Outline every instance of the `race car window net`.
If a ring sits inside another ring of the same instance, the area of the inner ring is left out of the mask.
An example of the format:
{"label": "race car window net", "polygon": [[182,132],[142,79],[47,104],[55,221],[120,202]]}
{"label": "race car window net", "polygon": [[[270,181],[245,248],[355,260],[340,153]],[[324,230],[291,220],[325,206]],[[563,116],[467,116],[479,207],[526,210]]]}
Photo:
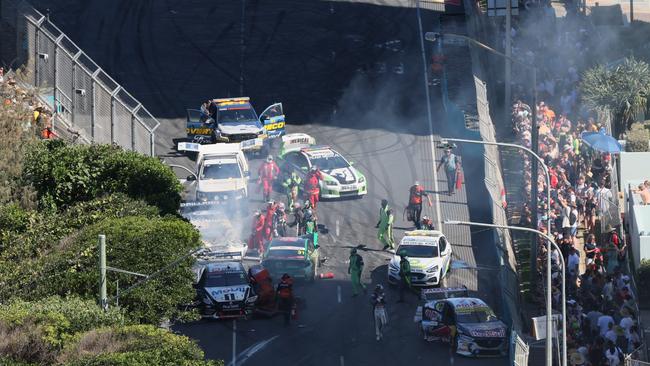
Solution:
{"label": "race car window net", "polygon": [[209,273],[203,278],[204,282],[200,284],[204,287],[220,287],[242,285],[248,284],[248,279],[246,274],[242,272],[223,272],[219,273]]}
{"label": "race car window net", "polygon": [[202,170],[201,175],[201,179],[230,179],[241,178],[242,176],[241,172],[237,163],[226,163],[224,164],[215,164],[205,165]]}
{"label": "race car window net", "polygon": [[317,157],[311,157],[311,164],[317,166],[321,170],[327,171],[336,169],[345,168],[349,167],[349,165],[344,158],[339,155],[333,154],[331,156]]}
{"label": "race car window net", "polygon": [[252,109],[248,108],[230,108],[225,110],[219,110],[218,115],[218,123],[236,123],[252,121],[256,121],[257,119],[255,113]]}
{"label": "race car window net", "polygon": [[439,256],[438,247],[430,245],[401,245],[399,248],[399,253],[405,252],[407,257],[418,258],[431,258]]}

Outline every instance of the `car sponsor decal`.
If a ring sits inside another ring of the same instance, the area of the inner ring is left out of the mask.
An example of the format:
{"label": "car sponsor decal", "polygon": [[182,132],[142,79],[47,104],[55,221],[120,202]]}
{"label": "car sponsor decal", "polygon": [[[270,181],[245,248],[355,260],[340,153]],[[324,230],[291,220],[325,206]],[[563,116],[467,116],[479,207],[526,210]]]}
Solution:
{"label": "car sponsor decal", "polygon": [[212,129],[208,128],[187,128],[186,130],[188,135],[209,135],[212,133]]}
{"label": "car sponsor decal", "polygon": [[285,122],[276,122],[278,123],[273,123],[267,124],[263,127],[267,130],[274,130],[284,128],[285,124]]}
{"label": "car sponsor decal", "polygon": [[243,300],[249,287],[250,286],[234,286],[232,287],[206,288],[205,287],[205,291],[209,293],[212,298],[217,301],[232,301]]}
{"label": "car sponsor decal", "polygon": [[438,246],[438,245],[437,241],[433,238],[429,237],[409,237],[407,236],[402,239],[401,244],[404,245],[419,245]]}
{"label": "car sponsor decal", "polygon": [[320,150],[310,150],[306,151],[307,155],[311,158],[317,159],[318,158],[325,158],[336,157],[334,156],[338,155],[331,150],[326,149],[322,149]]}

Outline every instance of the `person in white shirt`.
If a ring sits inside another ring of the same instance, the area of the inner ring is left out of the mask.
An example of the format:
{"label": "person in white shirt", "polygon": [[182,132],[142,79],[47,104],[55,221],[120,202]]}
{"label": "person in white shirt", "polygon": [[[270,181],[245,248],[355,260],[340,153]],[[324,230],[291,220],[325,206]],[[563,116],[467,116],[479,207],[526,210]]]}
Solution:
{"label": "person in white shirt", "polygon": [[614,343],[616,343],[617,337],[616,331],[614,329],[614,325],[613,323],[609,323],[608,325],[608,329],[605,334],[604,336],[605,340],[608,340]]}
{"label": "person in white shirt", "polygon": [[620,358],[619,353],[623,352],[618,348],[618,346],[617,348],[613,342],[608,342],[606,347],[605,356],[607,360],[607,365],[610,366],[619,366],[620,364]]}
{"label": "person in white shirt", "polygon": [[602,294],[606,301],[611,301],[613,300],[614,292],[614,285],[613,280],[611,276],[607,276],[607,278],[606,282],[603,287]]}
{"label": "person in white shirt", "polygon": [[624,330],[626,338],[629,338],[629,334],[630,329],[635,323],[635,322],[630,315],[628,310],[624,307],[621,311],[622,317],[619,323],[619,326]]}
{"label": "person in white shirt", "polygon": [[[608,314],[609,315],[603,315],[598,318],[597,324],[599,328],[599,334],[604,337],[605,334],[609,328],[609,326],[610,322],[613,326],[614,320],[612,316]],[[611,315],[612,311],[610,311]]]}
{"label": "person in white shirt", "polygon": [[568,271],[570,276],[574,278],[578,276],[579,274],[579,268],[580,258],[578,250],[574,248],[572,248],[568,260]]}

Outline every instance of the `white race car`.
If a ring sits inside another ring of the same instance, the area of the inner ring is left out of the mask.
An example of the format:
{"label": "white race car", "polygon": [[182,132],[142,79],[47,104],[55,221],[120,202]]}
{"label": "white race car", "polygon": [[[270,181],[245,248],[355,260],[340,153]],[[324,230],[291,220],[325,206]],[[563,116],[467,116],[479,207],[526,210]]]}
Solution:
{"label": "white race car", "polygon": [[279,163],[281,171],[281,182],[286,179],[295,171],[303,180],[312,166],[318,166],[324,178],[320,183],[320,198],[335,198],[351,196],[362,196],[367,194],[367,182],[365,176],[340,154],[329,146],[315,146],[315,139],[307,134],[298,133],[282,136],[282,147],[279,158]]}
{"label": "white race car", "polygon": [[434,230],[415,230],[406,232],[395,252],[396,254],[392,257],[388,267],[388,282],[392,284],[397,284],[400,280],[400,253],[405,254],[411,267],[411,284],[414,286],[434,286],[439,285],[450,267],[452,250],[451,245],[447,240],[442,232]]}

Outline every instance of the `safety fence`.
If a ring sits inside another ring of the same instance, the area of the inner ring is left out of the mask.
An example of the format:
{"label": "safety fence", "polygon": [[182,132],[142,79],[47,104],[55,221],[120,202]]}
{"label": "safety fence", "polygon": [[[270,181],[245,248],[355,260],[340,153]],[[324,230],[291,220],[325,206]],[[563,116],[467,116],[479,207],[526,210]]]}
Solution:
{"label": "safety fence", "polygon": [[511,352],[511,364],[515,366],[528,366],[529,347],[523,339],[519,337],[519,335],[515,330],[511,334],[511,349],[514,349],[514,352]]}
{"label": "safety fence", "polygon": [[636,359],[626,358],[625,361],[624,365],[627,366],[650,366],[650,363],[648,362],[637,360]]}
{"label": "safety fence", "polygon": [[22,80],[36,87],[39,92],[39,98],[54,111],[53,129],[73,129],[79,132],[81,140],[86,143],[108,143],[118,145],[125,149],[139,152],[151,156],[155,155],[155,131],[160,124],[141,104],[103,70],[58,28],[43,15],[26,2],[21,0],[0,0],[0,17],[2,24],[3,39],[7,40],[7,34],[15,34],[15,49],[3,45],[3,55],[16,55],[11,64],[22,68]]}

